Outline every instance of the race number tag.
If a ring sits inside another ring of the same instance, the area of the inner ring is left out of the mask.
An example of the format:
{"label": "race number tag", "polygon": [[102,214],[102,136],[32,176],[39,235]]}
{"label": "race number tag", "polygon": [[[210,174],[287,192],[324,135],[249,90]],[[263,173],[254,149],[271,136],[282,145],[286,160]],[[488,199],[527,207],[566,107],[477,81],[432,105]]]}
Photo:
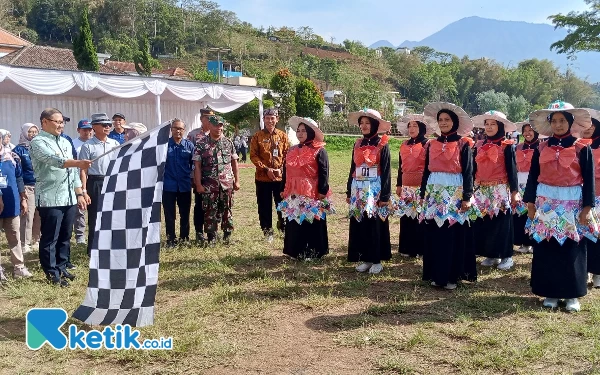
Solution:
{"label": "race number tag", "polygon": [[368,165],[364,164],[361,166],[356,168],[356,179],[360,181],[370,181],[375,180],[378,176],[378,166],[374,165],[370,167]]}
{"label": "race number tag", "polygon": [[2,175],[0,175],[0,189],[5,188],[7,188],[7,177]]}
{"label": "race number tag", "polygon": [[279,155],[278,149],[276,149],[278,148],[274,149],[272,154],[274,158],[275,157],[278,157]]}

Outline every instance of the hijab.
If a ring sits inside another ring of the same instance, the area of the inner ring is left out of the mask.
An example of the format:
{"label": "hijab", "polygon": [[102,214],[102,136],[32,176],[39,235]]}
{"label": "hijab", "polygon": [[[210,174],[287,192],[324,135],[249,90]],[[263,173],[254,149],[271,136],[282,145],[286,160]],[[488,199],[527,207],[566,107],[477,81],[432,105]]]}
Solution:
{"label": "hijab", "polygon": [[537,148],[537,144],[539,141],[539,133],[535,131],[531,125],[529,124],[524,124],[521,129],[521,134],[523,134],[525,127],[528,126],[533,130],[534,134],[534,138],[530,141],[524,140],[523,147],[523,149],[532,149]]}
{"label": "hijab", "polygon": [[597,149],[600,145],[600,121],[594,118],[592,118],[592,123],[594,126],[594,131],[591,138],[592,138],[592,142],[591,147],[593,149]]}
{"label": "hijab", "polygon": [[444,133],[440,131],[440,136],[437,140],[441,142],[453,141],[457,141],[461,138],[457,133],[459,126],[459,118],[457,114],[452,111],[448,109],[442,109],[437,113],[436,120],[439,121],[440,114],[445,113],[449,115],[453,123],[450,133]]}
{"label": "hijab", "polygon": [[504,139],[506,134],[505,129],[504,123],[499,121],[496,121],[498,129],[495,135],[486,137],[486,143],[488,142],[497,143]]}
{"label": "hijab", "polygon": [[300,143],[299,145],[300,149],[302,146],[311,144],[314,140],[316,135],[314,130],[309,126],[303,123],[299,124],[302,125],[303,125],[306,131],[306,133],[307,137],[305,141]]}
{"label": "hijab", "polygon": [[363,135],[364,138],[368,138],[368,139],[372,138],[377,134],[379,126],[379,121],[370,117],[366,116],[362,116],[358,118],[359,125],[361,120],[364,117],[368,118],[371,125],[371,130],[369,134],[365,135]]}
{"label": "hijab", "polygon": [[22,125],[21,129],[21,133],[19,139],[19,145],[23,145],[24,147],[28,148],[31,140],[28,135],[29,130],[33,127],[39,128],[38,126],[32,123],[26,123]]}
{"label": "hijab", "polygon": [[418,125],[419,129],[419,132],[417,136],[408,140],[407,145],[412,145],[418,143],[422,143],[425,139],[425,135],[427,131],[427,127],[424,123],[420,121],[416,121]]}

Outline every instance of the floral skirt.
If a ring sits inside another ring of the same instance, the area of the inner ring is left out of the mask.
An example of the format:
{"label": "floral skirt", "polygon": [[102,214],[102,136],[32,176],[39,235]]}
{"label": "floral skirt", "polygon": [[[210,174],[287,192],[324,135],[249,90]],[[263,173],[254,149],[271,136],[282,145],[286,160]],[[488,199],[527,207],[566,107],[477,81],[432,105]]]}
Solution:
{"label": "floral skirt", "polygon": [[[527,172],[518,172],[518,181],[519,193],[521,197],[524,197],[525,191],[526,186],[529,173]],[[527,204],[522,200],[520,200],[513,211],[513,214],[520,216],[527,214]]]}
{"label": "floral skirt", "polygon": [[591,213],[592,219],[588,225],[583,225],[579,224],[579,214],[582,208],[582,190],[581,186],[566,187],[556,187],[540,183],[537,188],[536,214],[533,220],[528,218],[525,229],[526,233],[530,234],[538,243],[544,240],[549,240],[554,237],[561,246],[568,238],[576,242],[580,241],[585,237],[593,242],[597,242],[598,230],[597,218],[592,209]]}
{"label": "floral skirt", "polygon": [[458,222],[461,225],[471,220],[475,220],[479,216],[473,199],[471,199],[472,206],[470,210],[466,212],[459,212],[462,204],[463,188],[463,181],[462,174],[455,174],[439,172],[432,172],[428,179],[425,195],[424,206],[419,216],[419,221],[428,220],[434,220],[440,229],[447,220],[450,226]]}
{"label": "floral skirt", "polygon": [[393,202],[394,206],[394,215],[401,217],[405,216],[413,219],[417,219],[421,212],[423,207],[420,203],[420,187],[402,186],[402,192],[400,198]]}
{"label": "floral skirt", "polygon": [[335,213],[334,209],[329,198],[327,198],[320,200],[298,195],[292,195],[283,199],[278,205],[277,210],[281,212],[283,217],[289,221],[296,221],[299,225],[304,221],[311,223],[315,220],[321,220],[325,219],[327,215]]}
{"label": "floral skirt", "polygon": [[511,209],[510,204],[510,192],[507,184],[497,184],[499,185],[481,186],[475,186],[473,197],[475,201],[477,215],[482,218],[488,216],[491,218],[498,216],[499,213],[503,213],[510,212]]}
{"label": "floral skirt", "polygon": [[381,207],[378,206],[378,202],[381,191],[381,180],[379,176],[375,180],[360,181],[353,179],[351,185],[351,189],[349,213],[348,217],[350,218],[354,217],[359,223],[365,215],[369,218],[378,217],[384,221],[393,213],[397,204],[394,199],[390,198],[387,206]]}

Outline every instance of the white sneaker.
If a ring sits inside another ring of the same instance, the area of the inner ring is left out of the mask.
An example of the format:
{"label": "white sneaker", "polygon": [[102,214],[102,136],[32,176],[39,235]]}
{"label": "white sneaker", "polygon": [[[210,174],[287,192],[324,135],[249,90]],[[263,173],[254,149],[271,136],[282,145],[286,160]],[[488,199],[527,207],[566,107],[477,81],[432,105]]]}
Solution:
{"label": "white sneaker", "polygon": [[438,284],[434,281],[432,281],[431,284],[431,286],[438,287]]}
{"label": "white sneaker", "polygon": [[379,263],[375,264],[374,264],[370,267],[369,272],[371,274],[376,274],[380,273],[383,269],[383,266]]}
{"label": "white sneaker", "polygon": [[600,288],[600,275],[593,275],[592,279],[593,287],[596,288]]}
{"label": "white sneaker", "polygon": [[497,269],[505,271],[508,270],[514,266],[514,262],[511,256],[510,258],[506,258],[502,259],[502,260],[498,266]]}
{"label": "white sneaker", "polygon": [[522,249],[522,247],[518,245],[513,245],[513,251],[520,251],[518,250]]}
{"label": "white sneaker", "polygon": [[521,246],[516,249],[515,250],[513,246],[513,249],[514,251],[522,254],[527,254],[529,252],[528,247],[529,246]]}
{"label": "white sneaker", "polygon": [[266,241],[270,244],[272,243],[274,239],[273,236],[274,235],[270,235],[266,236]]}
{"label": "white sneaker", "polygon": [[15,268],[13,272],[13,277],[16,278],[30,278],[34,276],[28,271],[29,270],[25,267],[21,267],[23,268]]}
{"label": "white sneaker", "polygon": [[77,239],[76,242],[76,244],[86,244],[86,240],[84,239]]}
{"label": "white sneaker", "polygon": [[30,253],[32,250],[30,246],[28,245],[24,245],[22,248],[22,252],[23,254]]}
{"label": "white sneaker", "polygon": [[558,307],[558,299],[556,298],[545,298],[542,305],[544,306],[542,307],[554,309]]}
{"label": "white sneaker", "polygon": [[501,259],[497,258],[487,258],[481,262],[481,265],[487,267],[489,267],[497,265],[500,263]]}
{"label": "white sneaker", "polygon": [[39,249],[39,241],[34,242],[36,243],[31,244],[31,248],[34,249]]}
{"label": "white sneaker", "polygon": [[530,246],[525,247],[527,248],[528,253],[533,253],[534,251],[533,252],[533,248],[534,247]]}
{"label": "white sneaker", "polygon": [[366,263],[362,263],[355,268],[357,272],[365,272],[369,270],[373,264],[372,263],[368,263],[364,262]]}
{"label": "white sneaker", "polygon": [[8,281],[8,280],[5,275],[4,272],[3,268],[1,266],[0,269],[0,282],[4,282]]}
{"label": "white sneaker", "polygon": [[457,288],[457,284],[449,283],[443,287],[448,290],[453,290]]}
{"label": "white sneaker", "polygon": [[566,307],[565,307],[568,312],[579,312],[581,307],[580,308],[580,304],[577,298],[571,298],[573,299],[568,299],[564,302],[566,302]]}
{"label": "white sneaker", "polygon": [[400,256],[403,257],[409,257],[409,254],[404,253],[400,253]]}

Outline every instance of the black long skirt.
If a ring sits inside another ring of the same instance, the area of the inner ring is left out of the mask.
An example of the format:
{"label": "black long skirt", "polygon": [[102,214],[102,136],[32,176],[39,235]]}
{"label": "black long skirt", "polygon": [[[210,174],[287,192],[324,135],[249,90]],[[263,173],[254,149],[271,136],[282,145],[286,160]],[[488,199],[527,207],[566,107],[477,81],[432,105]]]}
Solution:
{"label": "black long skirt", "polygon": [[424,243],[424,225],[419,223],[418,219],[414,219],[406,216],[400,217],[399,253],[406,254],[412,257],[421,256],[423,255]]}
{"label": "black long skirt", "polygon": [[600,240],[594,243],[594,242],[588,240],[587,245],[587,271],[595,275],[600,275]]}
{"label": "black long skirt", "polygon": [[389,223],[387,219],[383,222],[379,217],[367,218],[365,215],[359,223],[354,217],[350,218],[348,250],[348,262],[367,262],[376,264],[382,261],[391,259],[391,249]]}
{"label": "black long skirt", "polygon": [[581,297],[587,295],[587,249],[588,239],[583,239],[578,243],[568,238],[562,246],[553,238],[549,241],[544,241],[537,243],[533,246],[533,256],[531,272],[531,285],[533,294],[543,297],[565,299]]}
{"label": "black long skirt", "polygon": [[476,260],[475,255],[472,247],[467,240],[471,233],[471,229],[467,226],[468,224],[461,225],[457,223],[449,227],[447,222],[440,228],[433,220],[427,220],[424,225],[425,239],[425,245],[423,257],[423,280],[428,281],[434,281],[437,285],[444,286],[450,283],[454,284],[461,280],[472,281],[477,281]]}
{"label": "black long skirt", "polygon": [[528,235],[530,234],[525,233],[525,226],[528,218],[527,214],[524,214],[520,216],[516,215],[513,215],[513,229],[514,237],[513,244],[519,246],[533,246],[536,242]]}
{"label": "black long skirt", "polygon": [[487,216],[483,218],[478,218],[473,224],[475,252],[477,256],[483,256],[489,258],[507,258],[513,256],[513,215],[509,213],[501,213],[493,218]]}
{"label": "black long skirt", "polygon": [[320,258],[329,252],[327,225],[326,219],[322,220],[315,220],[311,223],[305,221],[300,225],[294,220],[286,222],[286,228],[285,232],[283,253],[289,256],[297,259],[314,258]]}

